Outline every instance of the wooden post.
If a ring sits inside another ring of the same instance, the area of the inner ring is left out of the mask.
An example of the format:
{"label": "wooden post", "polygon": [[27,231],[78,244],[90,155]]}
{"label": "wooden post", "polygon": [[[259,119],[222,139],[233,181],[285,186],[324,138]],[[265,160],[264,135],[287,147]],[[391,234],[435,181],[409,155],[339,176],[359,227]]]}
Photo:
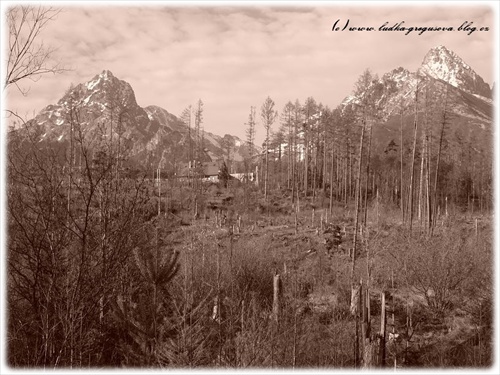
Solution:
{"label": "wooden post", "polygon": [[280,276],[277,272],[274,276],[273,283],[273,318],[277,324],[279,321],[281,313],[281,303],[282,289],[282,285]]}
{"label": "wooden post", "polygon": [[372,368],[374,364],[374,351],[375,347],[374,343],[372,343],[370,331],[371,331],[370,325],[371,321],[370,312],[370,299],[369,290],[367,286],[362,295],[361,293],[362,309],[362,357],[363,361],[362,366],[364,368]]}
{"label": "wooden post", "polygon": [[354,354],[355,362],[354,366],[355,368],[359,368],[359,315],[356,315],[355,318],[355,331],[354,350]]}
{"label": "wooden post", "polygon": [[212,319],[212,320],[217,322],[219,323],[221,322],[220,311],[220,300],[218,296],[215,296],[213,300]]}
{"label": "wooden post", "polygon": [[361,319],[363,293],[362,282],[360,282],[351,286],[351,303],[350,310],[351,314],[355,317],[355,331],[354,333],[355,337],[354,344],[354,348],[355,368],[360,368],[360,334],[359,336],[360,326],[359,322]]}
{"label": "wooden post", "polygon": [[360,347],[362,363],[362,368],[365,368],[367,364],[366,361],[366,357],[367,347],[366,342],[367,326],[367,322],[366,299],[366,292],[363,288],[360,294],[360,305],[361,327],[361,347]]}
{"label": "wooden post", "polygon": [[407,296],[406,305],[406,338],[405,343],[404,360],[405,364],[407,362],[407,358],[409,347],[409,339],[411,336],[410,332],[412,325],[411,317],[411,313],[408,301],[408,297]]}
{"label": "wooden post", "polygon": [[355,358],[355,368],[360,368],[360,347],[359,343],[360,339],[359,330],[359,323],[361,316],[362,307],[363,305],[362,300],[363,290],[362,286],[362,282],[360,282],[358,287],[354,286],[352,287],[351,302],[351,312],[355,311],[354,312],[355,316],[355,340],[354,344]]}
{"label": "wooden post", "polygon": [[245,332],[245,300],[244,298],[241,302],[241,332]]}
{"label": "wooden post", "polygon": [[379,353],[380,357],[379,362],[380,367],[385,367],[386,363],[386,312],[385,295],[385,291],[381,291],[381,317],[380,332]]}

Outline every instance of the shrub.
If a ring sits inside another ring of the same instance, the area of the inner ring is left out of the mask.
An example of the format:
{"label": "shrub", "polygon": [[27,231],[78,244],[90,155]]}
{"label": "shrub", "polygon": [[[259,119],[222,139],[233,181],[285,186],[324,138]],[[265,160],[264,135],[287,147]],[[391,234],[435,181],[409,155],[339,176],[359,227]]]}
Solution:
{"label": "shrub", "polygon": [[417,238],[409,240],[403,248],[400,257],[408,284],[416,289],[426,301],[428,306],[436,313],[440,314],[452,309],[461,297],[459,292],[478,277],[478,266],[475,252],[476,248],[475,239],[465,234],[460,234],[449,231],[430,238]]}

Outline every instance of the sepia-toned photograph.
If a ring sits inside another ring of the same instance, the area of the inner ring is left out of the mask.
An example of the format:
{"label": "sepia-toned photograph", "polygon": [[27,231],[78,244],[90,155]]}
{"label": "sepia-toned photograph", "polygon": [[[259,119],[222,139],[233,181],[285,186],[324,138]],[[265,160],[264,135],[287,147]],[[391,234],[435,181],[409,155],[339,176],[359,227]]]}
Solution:
{"label": "sepia-toned photograph", "polygon": [[265,2],[1,1],[2,120],[0,142],[1,212],[0,323],[1,373],[221,372],[421,372],[498,373],[498,255],[495,250],[495,129],[498,113],[498,29],[499,5],[496,1],[406,2]]}

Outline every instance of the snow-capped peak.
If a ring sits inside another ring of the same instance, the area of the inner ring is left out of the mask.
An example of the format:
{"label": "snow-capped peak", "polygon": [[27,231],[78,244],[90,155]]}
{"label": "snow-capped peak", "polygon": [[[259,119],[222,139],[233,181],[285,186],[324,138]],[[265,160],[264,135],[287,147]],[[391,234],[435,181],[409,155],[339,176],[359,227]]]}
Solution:
{"label": "snow-capped peak", "polygon": [[97,78],[90,81],[85,84],[85,85],[88,90],[92,90],[95,86],[99,84],[101,77],[102,76],[98,76]]}
{"label": "snow-capped peak", "polygon": [[107,70],[103,70],[103,72],[99,74],[99,77],[101,77],[105,79],[105,80],[114,78],[114,76],[111,71]]}
{"label": "snow-capped peak", "polygon": [[488,84],[484,82],[482,78],[467,64],[457,55],[443,46],[440,45],[431,49],[426,55],[418,72],[429,76],[433,78],[442,80],[450,84],[455,87],[459,88],[472,94],[477,94],[487,98],[491,97],[491,90]]}
{"label": "snow-capped peak", "polygon": [[90,81],[85,84],[85,85],[88,90],[92,90],[102,81],[100,80],[107,81],[108,81],[114,78],[113,74],[108,70],[103,70],[100,74],[96,76]]}

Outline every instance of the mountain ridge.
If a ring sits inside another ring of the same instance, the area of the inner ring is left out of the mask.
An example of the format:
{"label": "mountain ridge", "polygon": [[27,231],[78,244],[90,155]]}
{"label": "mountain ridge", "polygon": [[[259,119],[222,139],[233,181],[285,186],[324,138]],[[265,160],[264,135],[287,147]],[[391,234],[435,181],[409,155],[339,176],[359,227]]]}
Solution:
{"label": "mountain ridge", "polygon": [[[49,139],[59,142],[67,141],[71,123],[77,123],[85,138],[97,144],[104,140],[110,144],[117,143],[121,151],[127,149],[128,155],[136,165],[155,164],[173,171],[179,163],[187,163],[194,154],[194,129],[189,130],[187,125],[178,117],[158,105],[138,106],[133,88],[130,84],[115,77],[111,71],[105,69],[88,81],[69,88],[57,103],[46,106],[30,123],[39,125],[40,140]],[[394,118],[401,114],[401,108],[407,108],[406,115],[413,112],[416,90],[419,89],[418,100],[425,101],[428,90],[437,90],[443,98],[446,91],[447,111],[461,120],[457,122],[466,131],[474,130],[485,131],[489,137],[492,132],[493,104],[490,87],[477,73],[456,54],[442,45],[429,50],[422,60],[422,64],[414,73],[403,67],[398,67],[373,80],[369,86],[378,112],[380,128],[387,129],[387,136],[381,136],[379,143],[385,143],[387,137],[396,132]],[[233,149],[230,158],[235,161],[243,161],[248,152],[245,142],[237,137],[227,134],[222,137],[208,132],[203,132],[204,144],[199,161],[210,161],[227,157],[227,144]],[[341,109],[359,103],[363,93],[348,95],[341,103]],[[96,139],[100,133],[101,141]]]}
{"label": "mountain ridge", "polygon": [[[376,79],[374,84],[381,87],[376,98],[378,107],[382,107],[382,115],[385,120],[399,112],[401,107],[411,107],[415,99],[415,92],[418,86],[419,93],[422,97],[425,87],[440,82],[448,87],[451,92],[458,90],[479,99],[492,106],[493,102],[491,96],[492,92],[488,84],[467,64],[456,54],[442,46],[438,46],[429,50],[425,56],[421,65],[414,73],[402,67],[396,68]],[[341,103],[342,107],[360,102],[360,96],[353,93],[345,98]],[[491,115],[485,115],[491,120]],[[468,113],[467,109],[461,112]]]}
{"label": "mountain ridge", "polygon": [[461,142],[477,142],[477,148],[487,153],[492,153],[493,121],[493,102],[490,88],[478,74],[456,54],[441,46],[433,48],[426,54],[420,67],[414,73],[402,67],[395,68],[379,77],[371,76],[372,82],[360,91],[358,87],[341,102],[340,109],[343,114],[361,104],[365,95],[370,96],[375,116],[371,122],[374,126],[373,141],[376,152],[384,152],[388,143],[399,140],[402,126],[405,140],[412,139],[415,119],[415,101],[417,97],[417,120],[420,133],[426,125],[439,129],[445,115],[446,119],[446,131],[450,139],[450,147],[460,147]]}
{"label": "mountain ridge", "polygon": [[[118,140],[121,145],[128,148],[128,152],[135,165],[144,164],[146,160],[167,169],[175,169],[177,164],[189,162],[188,127],[178,117],[158,105],[149,105],[143,108],[138,105],[133,88],[128,82],[119,79],[110,71],[105,69],[88,81],[70,87],[56,104],[50,104],[41,110],[29,123],[40,125],[40,141],[51,139],[61,142],[69,137],[69,124],[77,122],[79,127],[84,130],[85,139],[90,139],[92,135],[100,133],[102,138]],[[223,157],[225,153],[221,145],[223,137],[204,131],[204,150],[200,156],[200,161],[209,161]],[[244,141],[235,136],[225,134],[226,138],[235,142],[231,158],[235,161],[243,161],[245,154]],[[191,134],[191,145],[195,144],[193,128]]]}

